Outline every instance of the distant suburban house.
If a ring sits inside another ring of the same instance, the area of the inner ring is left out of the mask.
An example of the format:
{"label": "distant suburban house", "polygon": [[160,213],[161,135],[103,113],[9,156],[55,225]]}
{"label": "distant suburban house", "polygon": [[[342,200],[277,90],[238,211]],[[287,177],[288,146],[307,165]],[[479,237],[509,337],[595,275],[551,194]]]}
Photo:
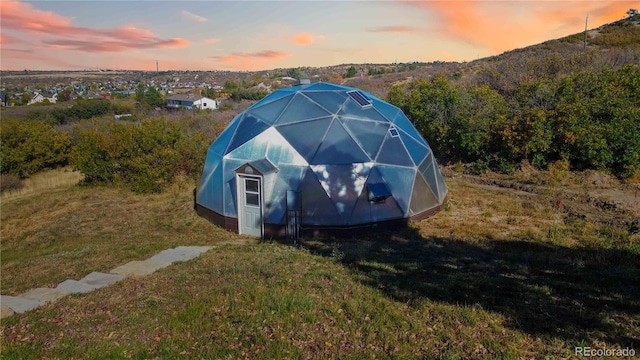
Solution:
{"label": "distant suburban house", "polygon": [[177,109],[181,108],[194,109],[209,109],[216,110],[219,106],[219,102],[215,100],[203,96],[192,94],[175,94],[167,97],[166,99],[167,103],[166,106],[168,109]]}
{"label": "distant suburban house", "polygon": [[112,93],[117,94],[127,96],[135,95],[135,90],[129,89],[125,90],[117,90]]}
{"label": "distant suburban house", "polygon": [[35,91],[31,99],[29,101],[27,105],[31,105],[37,103],[43,102],[43,101],[47,100],[51,103],[56,103],[57,99],[57,93],[52,93]]}

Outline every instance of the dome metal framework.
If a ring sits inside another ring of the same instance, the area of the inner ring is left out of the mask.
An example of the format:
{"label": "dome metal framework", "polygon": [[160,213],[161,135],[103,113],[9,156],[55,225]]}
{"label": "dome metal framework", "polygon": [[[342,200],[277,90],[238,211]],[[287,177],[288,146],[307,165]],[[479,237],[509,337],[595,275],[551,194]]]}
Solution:
{"label": "dome metal framework", "polygon": [[439,210],[447,194],[447,188],[430,147],[400,109],[370,94],[354,88],[321,82],[276,90],[234,118],[208,149],[200,185],[196,192],[195,205],[199,214],[232,231],[261,237],[282,235],[299,229],[344,228],[368,226],[382,222],[426,217]]}

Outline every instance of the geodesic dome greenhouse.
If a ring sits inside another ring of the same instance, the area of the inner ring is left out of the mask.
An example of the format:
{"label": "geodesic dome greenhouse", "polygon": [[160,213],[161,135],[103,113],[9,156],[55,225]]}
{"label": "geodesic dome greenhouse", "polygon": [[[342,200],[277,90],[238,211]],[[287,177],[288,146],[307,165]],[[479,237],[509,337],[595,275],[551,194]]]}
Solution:
{"label": "geodesic dome greenhouse", "polygon": [[309,229],[345,229],[372,226],[380,223],[426,217],[438,211],[448,191],[430,147],[399,108],[358,89],[327,83],[313,83],[276,90],[234,118],[208,149],[201,181],[195,195],[195,207],[200,215],[231,231],[262,237],[294,236]]}

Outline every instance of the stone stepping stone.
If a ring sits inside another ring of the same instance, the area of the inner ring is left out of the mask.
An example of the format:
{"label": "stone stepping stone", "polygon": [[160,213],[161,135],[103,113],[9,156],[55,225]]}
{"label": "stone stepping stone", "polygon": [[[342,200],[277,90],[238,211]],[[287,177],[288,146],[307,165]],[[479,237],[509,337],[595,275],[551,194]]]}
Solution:
{"label": "stone stepping stone", "polygon": [[173,249],[164,250],[148,259],[154,261],[165,261],[170,263],[187,261],[197,257],[201,254],[213,248],[212,246],[181,246]]}
{"label": "stone stepping stone", "polygon": [[98,286],[89,284],[85,282],[68,279],[58,285],[55,289],[65,292],[72,293],[87,293],[92,291],[98,288]]}
{"label": "stone stepping stone", "polygon": [[15,296],[0,295],[0,304],[4,307],[8,307],[16,313],[23,313],[37,308],[44,304],[43,302],[24,298]]}
{"label": "stone stepping stone", "polygon": [[70,294],[69,292],[65,292],[54,288],[36,288],[20,295],[19,297],[37,301],[44,303],[51,302],[55,301],[61,298]]}
{"label": "stone stepping stone", "polygon": [[78,281],[89,285],[94,286],[96,289],[112,285],[113,284],[124,279],[125,276],[117,274],[112,274],[96,272],[92,272],[83,278]]}
{"label": "stone stepping stone", "polygon": [[0,319],[6,318],[14,315],[15,313],[12,309],[7,306],[3,305],[0,305]]}
{"label": "stone stepping stone", "polygon": [[120,266],[110,271],[113,274],[117,274],[128,277],[131,276],[141,276],[148,275],[160,269],[171,265],[171,262],[163,261],[156,261],[148,259],[143,261],[133,261],[126,264]]}
{"label": "stone stepping stone", "polygon": [[64,281],[55,288],[36,288],[18,296],[0,295],[0,318],[6,318],[16,313],[20,314],[37,308],[48,302],[52,302],[73,293],[87,293],[100,288],[109,286],[130,276],[141,276],[148,275],[175,262],[184,262],[195,258],[215,247],[213,246],[180,246],[173,249],[167,249],[146,260],[140,261],[133,261],[112,270],[108,273],[93,272],[78,281],[70,279]]}

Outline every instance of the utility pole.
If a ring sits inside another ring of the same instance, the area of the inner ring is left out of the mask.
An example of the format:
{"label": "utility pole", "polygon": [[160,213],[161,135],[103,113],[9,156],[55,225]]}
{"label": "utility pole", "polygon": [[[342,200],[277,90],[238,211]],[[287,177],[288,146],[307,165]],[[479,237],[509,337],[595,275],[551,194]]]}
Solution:
{"label": "utility pole", "polygon": [[159,72],[158,61],[157,59],[156,62],[156,72]]}
{"label": "utility pole", "polygon": [[584,41],[583,48],[586,52],[587,35],[587,30],[588,18],[588,14],[585,21],[585,26]]}

